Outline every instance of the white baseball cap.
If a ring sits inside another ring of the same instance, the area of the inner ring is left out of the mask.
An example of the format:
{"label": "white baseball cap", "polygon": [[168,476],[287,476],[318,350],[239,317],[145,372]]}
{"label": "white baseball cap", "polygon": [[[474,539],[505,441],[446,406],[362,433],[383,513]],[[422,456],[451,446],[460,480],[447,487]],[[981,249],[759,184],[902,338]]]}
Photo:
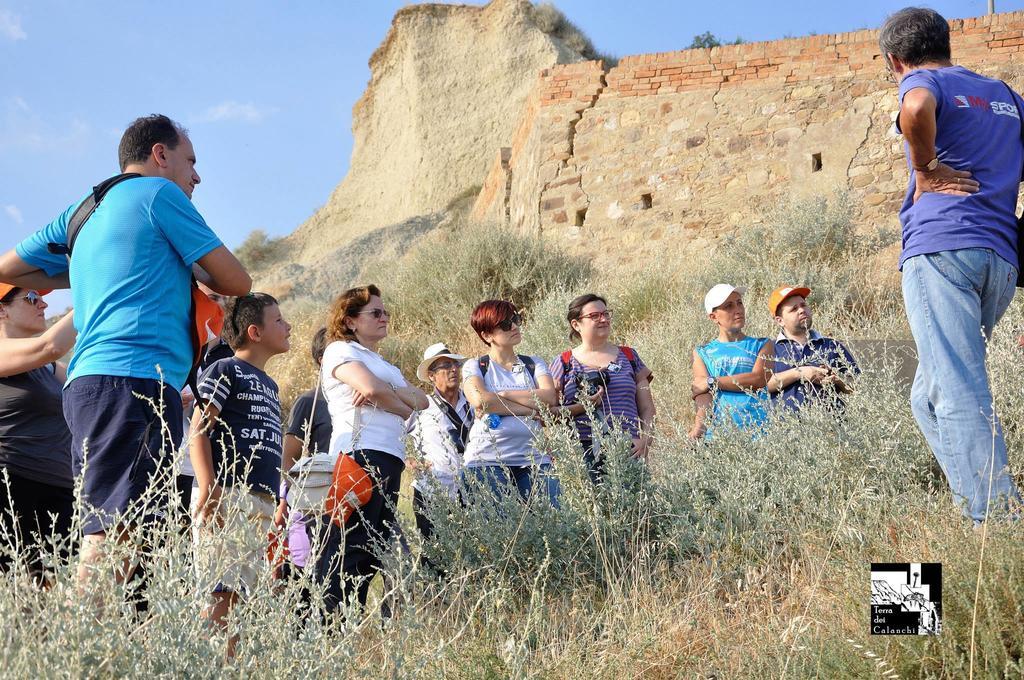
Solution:
{"label": "white baseball cap", "polygon": [[445,357],[450,358],[459,362],[464,361],[466,357],[451,352],[444,343],[436,343],[424,350],[423,361],[417,366],[416,375],[420,380],[426,382],[430,381],[427,373],[430,366],[438,359]]}
{"label": "white baseball cap", "polygon": [[719,283],[712,287],[707,293],[704,298],[704,306],[707,314],[713,313],[714,309],[724,303],[729,296],[734,292],[738,292],[741,296],[747,292],[747,287],[735,287],[729,284]]}

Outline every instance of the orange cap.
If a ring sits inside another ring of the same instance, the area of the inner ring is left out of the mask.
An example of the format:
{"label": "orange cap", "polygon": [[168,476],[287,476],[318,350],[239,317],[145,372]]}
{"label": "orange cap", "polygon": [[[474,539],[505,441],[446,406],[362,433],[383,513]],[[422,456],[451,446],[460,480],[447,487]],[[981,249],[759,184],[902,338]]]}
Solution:
{"label": "orange cap", "polygon": [[[11,284],[5,283],[0,283],[0,298],[5,297],[10,291],[20,287]],[[41,295],[46,295],[53,291],[51,289],[33,289]],[[33,290],[31,289],[25,289],[28,290]]]}
{"label": "orange cap", "polygon": [[769,301],[769,310],[773,316],[777,316],[777,308],[783,301],[792,296],[797,295],[807,298],[812,292],[809,288],[801,287],[784,286],[776,289],[772,292]]}

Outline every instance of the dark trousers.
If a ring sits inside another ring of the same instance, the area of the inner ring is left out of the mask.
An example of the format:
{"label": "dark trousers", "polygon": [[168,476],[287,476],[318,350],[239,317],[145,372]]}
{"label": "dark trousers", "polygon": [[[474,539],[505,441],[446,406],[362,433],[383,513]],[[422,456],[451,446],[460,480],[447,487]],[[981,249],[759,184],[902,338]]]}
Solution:
{"label": "dark trousers", "polygon": [[430,519],[426,516],[425,511],[426,499],[422,492],[414,487],[412,500],[415,522],[418,531],[424,539],[429,539],[433,532],[433,525]]}
{"label": "dark trousers", "polygon": [[369,501],[350,515],[343,528],[339,527],[325,515],[317,523],[310,522],[311,529],[318,534],[320,551],[315,560],[311,559],[307,566],[313,566],[313,577],[317,583],[325,585],[325,602],[328,612],[334,611],[355,593],[361,607],[365,607],[370,581],[381,569],[380,553],[386,550],[396,533],[395,509],[397,504],[404,462],[391,454],[373,450],[359,450],[351,454],[355,461],[364,468],[374,481],[373,491]]}
{"label": "dark trousers", "polygon": [[177,514],[176,518],[176,522],[179,527],[179,532],[184,535],[190,532],[192,522],[191,519],[191,501],[192,491],[195,480],[193,476],[179,474],[176,478],[177,506],[176,510]]}
{"label": "dark trousers", "polygon": [[[8,470],[9,486],[0,482],[0,520],[6,532],[16,537],[27,560],[30,573],[37,578],[41,577],[44,565],[43,556],[48,538],[53,535],[64,538],[70,537],[74,503],[73,489],[51,485],[23,478]],[[0,567],[6,572],[11,566],[11,556],[5,553],[0,555]],[[59,558],[67,561],[72,547],[70,541],[61,546]],[[35,537],[36,533],[42,540],[42,544]]]}
{"label": "dark trousers", "polygon": [[[136,506],[151,485],[170,470],[174,454],[183,437],[183,415],[180,393],[172,387],[156,380],[115,376],[87,375],[72,380],[64,389],[62,402],[64,414],[72,436],[72,464],[74,473],[83,475],[81,493],[83,505],[82,533],[86,535],[101,533],[113,528],[115,521],[129,524],[146,523],[159,519],[158,508],[163,506],[159,497],[147,509]],[[159,414],[152,404],[161,405]]]}

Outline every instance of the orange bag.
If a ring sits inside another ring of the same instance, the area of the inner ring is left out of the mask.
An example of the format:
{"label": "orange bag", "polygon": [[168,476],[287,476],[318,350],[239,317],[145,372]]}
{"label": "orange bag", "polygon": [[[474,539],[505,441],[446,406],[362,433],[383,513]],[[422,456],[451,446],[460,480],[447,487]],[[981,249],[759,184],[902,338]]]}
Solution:
{"label": "orange bag", "polygon": [[205,353],[207,343],[220,336],[223,329],[224,313],[220,306],[201,290],[193,276],[191,286],[191,299],[190,312],[191,320],[190,333],[193,350],[191,367],[186,382],[195,397],[199,401],[198,378],[199,368]]}
{"label": "orange bag", "polygon": [[193,278],[191,289],[193,326],[191,330],[193,345],[193,366],[198,366],[202,358],[207,344],[221,335],[223,329],[224,315],[222,308],[200,289]]}
{"label": "orange bag", "polygon": [[342,453],[338,457],[332,472],[332,481],[325,504],[325,511],[339,527],[343,527],[356,508],[365,505],[371,498],[373,491],[373,481],[369,474],[349,455]]}
{"label": "orange bag", "polygon": [[267,559],[274,573],[277,574],[279,569],[285,564],[289,556],[289,549],[287,533],[282,529],[268,532]]}

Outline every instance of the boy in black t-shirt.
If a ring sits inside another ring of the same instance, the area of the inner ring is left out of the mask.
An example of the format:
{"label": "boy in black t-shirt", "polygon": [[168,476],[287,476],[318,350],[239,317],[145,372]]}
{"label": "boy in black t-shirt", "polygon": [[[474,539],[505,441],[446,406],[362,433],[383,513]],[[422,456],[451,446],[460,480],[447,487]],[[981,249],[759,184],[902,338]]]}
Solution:
{"label": "boy in black t-shirt", "polygon": [[[195,410],[190,457],[196,475],[192,503],[194,560],[202,588],[209,588],[213,600],[200,614],[223,630],[231,607],[237,602],[240,592],[252,588],[262,573],[268,573],[267,560],[268,536],[273,529],[279,487],[282,445],[281,418],[277,384],[264,372],[269,358],[288,351],[290,329],[273,297],[258,292],[231,300],[226,310],[224,335],[236,356],[216,361],[201,373],[198,388],[203,405]],[[237,636],[228,640],[227,657],[233,657]]]}

